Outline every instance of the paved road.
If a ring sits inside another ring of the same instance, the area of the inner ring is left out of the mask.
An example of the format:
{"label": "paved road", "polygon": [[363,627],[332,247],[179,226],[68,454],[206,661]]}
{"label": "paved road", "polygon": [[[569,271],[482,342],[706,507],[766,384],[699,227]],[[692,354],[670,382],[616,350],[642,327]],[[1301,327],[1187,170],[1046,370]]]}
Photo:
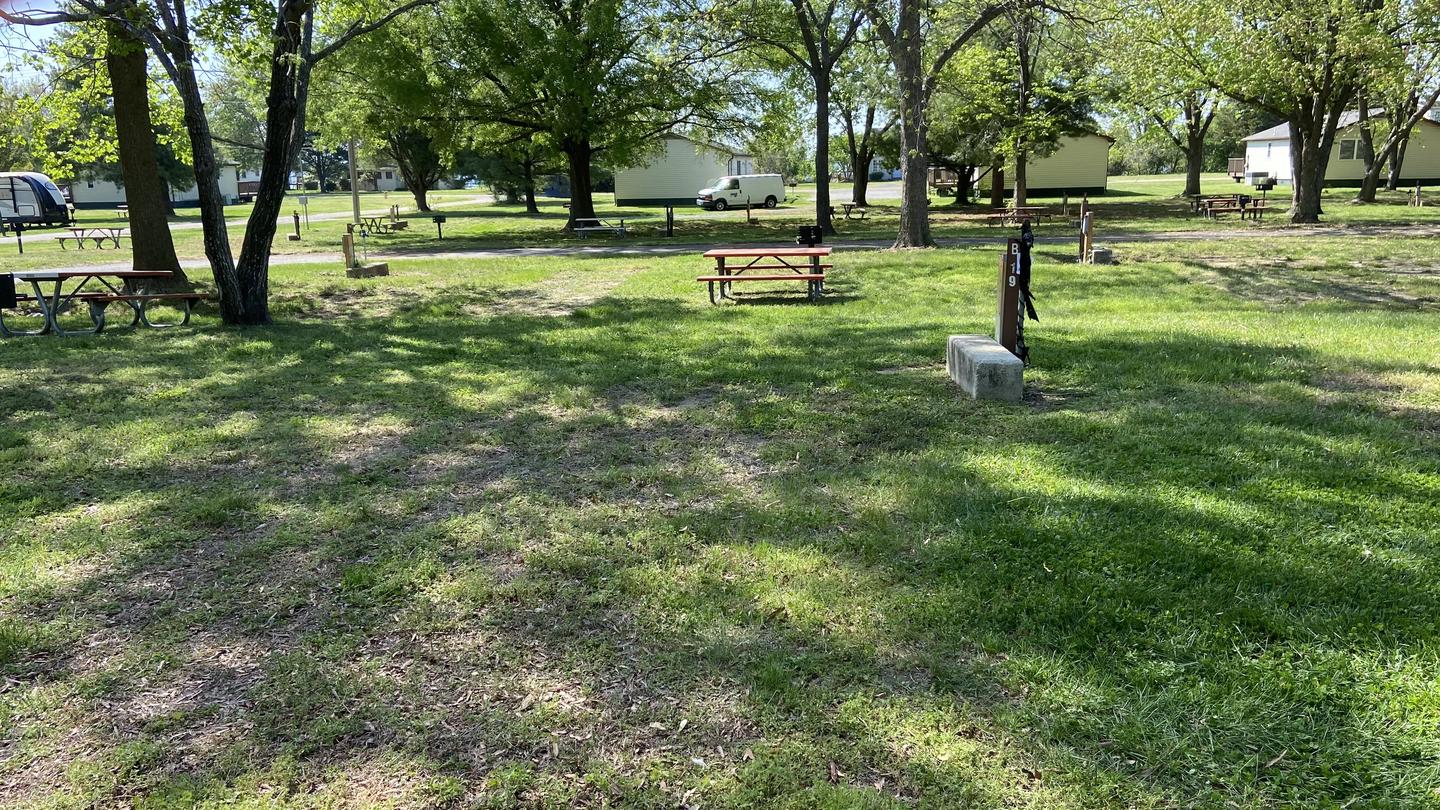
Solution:
{"label": "paved road", "polygon": [[[477,194],[459,199],[449,199],[431,204],[431,208],[451,208],[491,203],[495,201],[492,194]],[[312,214],[309,221],[325,221],[348,220],[353,215],[350,210]],[[197,220],[188,220],[181,222],[172,222],[169,228],[173,231],[200,229],[203,225]],[[388,205],[386,209],[362,209],[362,216],[383,216],[389,213]],[[244,228],[248,223],[247,218],[227,219],[227,226],[234,228]],[[277,217],[277,223],[283,227],[289,226],[292,215],[287,213]],[[401,204],[401,213],[412,213],[416,211],[415,206]],[[0,244],[13,244],[15,236],[0,237]],[[32,233],[29,239],[46,238],[44,234]],[[409,200],[408,193],[405,198]]]}
{"label": "paved road", "polygon": [[[488,260],[509,258],[659,256],[700,253],[715,246],[711,243],[678,243],[653,245],[578,245],[421,251],[377,251],[369,253],[372,260],[404,261],[409,260]],[[1322,226],[1313,228],[1292,228],[1258,231],[1198,231],[1107,234],[1102,243],[1108,245],[1173,241],[1196,241],[1220,239],[1267,239],[1318,238],[1340,236],[1409,236],[1437,235],[1437,229],[1421,226],[1402,228],[1351,228]],[[341,264],[338,252],[332,253],[282,254],[272,256],[272,265]],[[995,244],[1010,236],[1010,232],[1002,231],[993,236],[940,239],[940,247],[953,247]],[[842,240],[831,243],[834,247],[846,249],[879,250],[889,248],[893,240]],[[130,269],[129,261],[49,269],[102,270]],[[1048,237],[1043,233],[1038,233],[1039,245],[1073,244],[1078,240],[1075,236]],[[208,270],[209,264],[203,259],[187,259],[180,262],[185,270]]]}

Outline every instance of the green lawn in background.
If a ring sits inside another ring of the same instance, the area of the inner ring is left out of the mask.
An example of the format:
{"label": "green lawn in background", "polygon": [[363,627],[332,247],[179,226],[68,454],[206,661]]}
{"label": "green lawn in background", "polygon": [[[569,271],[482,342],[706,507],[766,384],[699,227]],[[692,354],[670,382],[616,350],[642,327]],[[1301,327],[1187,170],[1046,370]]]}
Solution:
{"label": "green lawn in background", "polygon": [[[774,210],[756,209],[754,224],[747,224],[745,211],[706,212],[693,207],[678,207],[675,236],[664,235],[664,208],[614,207],[609,194],[596,196],[600,216],[626,220],[627,236],[564,234],[568,212],[562,199],[542,198],[540,215],[526,215],[522,206],[496,204],[481,190],[431,192],[431,204],[447,218],[443,241],[438,240],[430,214],[417,212],[409,195],[401,192],[362,194],[362,211],[379,213],[398,203],[410,226],[404,233],[371,235],[364,240],[363,249],[374,254],[459,251],[513,246],[789,243],[797,227],[813,220],[814,186],[796,186],[792,200]],[[1094,197],[1098,239],[1106,243],[1124,235],[1176,232],[1254,235],[1290,229],[1284,218],[1285,188],[1271,195],[1276,204],[1263,222],[1240,221],[1233,216],[1213,221],[1191,214],[1188,203],[1178,197],[1184,179],[1169,176],[1111,177],[1107,195]],[[1408,207],[1408,193],[1382,194],[1379,204],[1353,205],[1353,189],[1327,190],[1325,222],[1343,228],[1434,226],[1440,223],[1440,206]],[[349,194],[310,195],[312,218],[301,242],[287,242],[296,199],[286,199],[274,249],[275,255],[322,254],[338,258],[350,203]],[[124,261],[125,252],[63,249],[53,240],[54,230],[28,233],[25,256],[18,256],[13,240],[0,241],[0,270],[31,269]],[[838,221],[839,240],[893,241],[898,223],[898,182],[872,183],[867,220]],[[1004,238],[1011,230],[985,224],[983,207],[955,208],[952,198],[932,199],[932,227],[937,239]],[[1057,216],[1038,227],[1041,239],[1075,239],[1075,219],[1079,201],[1039,196],[1030,201],[1070,215]],[[195,209],[180,209],[173,234],[181,258],[201,261],[205,254]],[[248,206],[232,206],[227,212],[233,249],[238,253]],[[1203,190],[1208,194],[1250,190],[1222,175],[1206,175]],[[80,211],[85,224],[124,225],[111,210]],[[849,199],[849,187],[840,185],[831,199]]]}
{"label": "green lawn in background", "polygon": [[[987,331],[993,319],[994,246],[915,252],[839,250],[827,299],[807,305],[798,284],[750,287],[739,305],[706,304],[696,256],[394,261],[390,278],[350,281],[333,266],[276,265],[274,327],[223,329],[207,311],[191,329],[0,341],[0,795],[7,806],[936,808],[1423,807],[1440,804],[1440,448],[1440,250],[1431,238],[1222,239],[1120,244],[1121,266],[1075,266],[1068,247],[1041,245],[1034,275],[1041,320],[1027,331],[1034,359],[1021,406],[969,403],[944,377],[945,335]],[[477,245],[523,230],[524,219],[477,216],[466,227]]]}

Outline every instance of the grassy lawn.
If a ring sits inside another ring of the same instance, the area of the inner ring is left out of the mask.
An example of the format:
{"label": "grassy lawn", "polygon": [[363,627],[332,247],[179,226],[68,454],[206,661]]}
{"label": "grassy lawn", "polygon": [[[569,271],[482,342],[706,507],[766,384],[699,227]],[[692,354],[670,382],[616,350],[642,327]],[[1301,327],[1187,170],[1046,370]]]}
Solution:
{"label": "grassy lawn", "polygon": [[1077,267],[1067,246],[1040,246],[1026,402],[1006,407],[960,399],[940,364],[946,334],[990,330],[996,269],[993,246],[908,253],[840,251],[827,300],[810,306],[791,284],[717,308],[705,303],[696,257],[395,261],[390,278],[352,281],[328,266],[276,266],[274,328],[232,331],[205,314],[193,329],[0,343],[0,803],[20,807],[320,807],[341,806],[822,808],[1440,806],[1440,249],[1432,239],[1287,239],[1122,244],[1122,266]]}

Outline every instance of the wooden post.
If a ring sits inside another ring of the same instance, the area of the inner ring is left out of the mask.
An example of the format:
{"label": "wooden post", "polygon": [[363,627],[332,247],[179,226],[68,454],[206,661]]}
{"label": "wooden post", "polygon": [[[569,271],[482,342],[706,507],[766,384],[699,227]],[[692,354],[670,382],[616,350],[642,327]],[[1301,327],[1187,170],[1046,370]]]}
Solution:
{"label": "wooden post", "polygon": [[[348,143],[348,167],[352,207],[353,224],[360,225],[361,217],[361,212],[358,185],[358,174],[356,158],[356,141],[352,139]],[[321,187],[320,192],[324,193],[325,189]]]}
{"label": "wooden post", "polygon": [[1093,216],[1088,203],[1088,194],[1080,203],[1080,238],[1078,262],[1083,264],[1089,262],[1091,246],[1093,239]]}
{"label": "wooden post", "polygon": [[358,266],[355,257],[353,233],[348,232],[342,235],[342,249],[347,270],[352,269]]}
{"label": "wooden post", "polygon": [[293,212],[293,233],[288,236],[288,240],[296,242],[301,241],[300,224],[301,218],[299,212]]}
{"label": "wooden post", "polygon": [[1001,255],[995,329],[995,340],[1013,354],[1018,349],[1017,319],[1019,308],[1019,265],[1020,243],[1018,239],[1012,238],[1007,241],[1005,252]]}

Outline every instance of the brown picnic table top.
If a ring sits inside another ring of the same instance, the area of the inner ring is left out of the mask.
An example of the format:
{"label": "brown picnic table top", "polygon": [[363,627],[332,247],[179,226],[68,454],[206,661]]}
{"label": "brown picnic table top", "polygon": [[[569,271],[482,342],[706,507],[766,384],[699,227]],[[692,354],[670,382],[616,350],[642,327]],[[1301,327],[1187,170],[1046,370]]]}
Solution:
{"label": "brown picnic table top", "polygon": [[40,270],[18,271],[10,273],[17,281],[57,281],[81,278],[85,279],[103,277],[126,279],[170,277],[174,274],[170,271],[101,270],[67,269],[63,270]]}
{"label": "brown picnic table top", "polygon": [[825,257],[831,255],[832,248],[828,246],[803,247],[783,247],[735,248],[719,248],[708,250],[702,255],[706,258],[803,257]]}

